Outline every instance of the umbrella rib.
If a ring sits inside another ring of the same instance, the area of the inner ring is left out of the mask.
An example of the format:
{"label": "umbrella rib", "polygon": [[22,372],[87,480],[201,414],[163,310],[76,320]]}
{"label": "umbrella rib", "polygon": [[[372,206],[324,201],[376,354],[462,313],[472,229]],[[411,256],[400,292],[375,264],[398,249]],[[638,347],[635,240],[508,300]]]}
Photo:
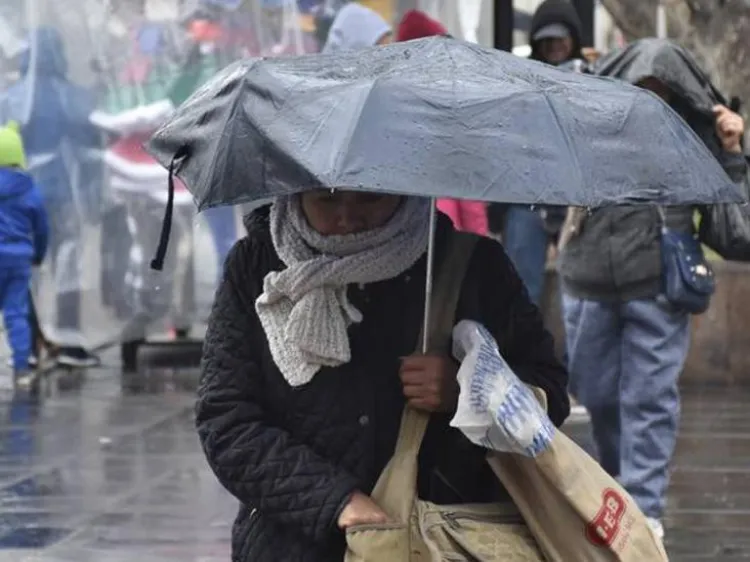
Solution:
{"label": "umbrella rib", "polygon": [[[216,141],[217,145],[227,134],[227,129],[234,126],[234,122],[237,117],[237,108],[240,103],[240,96],[235,96],[232,102],[226,117],[220,131],[219,137]],[[223,151],[215,150],[210,165],[203,169],[208,176],[207,181],[204,183],[210,187],[216,184],[212,180],[213,170],[220,169],[224,167],[217,167],[217,161],[220,156],[226,160],[227,156]],[[206,199],[213,196],[211,192],[206,192]],[[204,209],[200,205],[199,210]],[[211,205],[214,206],[222,206],[220,205]],[[266,183],[264,178],[263,183]]]}
{"label": "umbrella rib", "polygon": [[[335,172],[335,177],[339,178],[341,174],[342,163],[349,160],[349,152],[352,140],[356,135],[360,129],[361,117],[372,95],[374,90],[381,78],[382,77],[375,77],[369,87],[367,93],[358,110],[357,118],[354,121],[354,125],[350,127],[343,144],[346,148],[346,150],[342,152],[341,156],[336,159]],[[334,187],[377,187],[375,186],[331,186]]]}
{"label": "umbrella rib", "polygon": [[[584,179],[581,173],[581,162],[570,136],[562,125],[559,115],[546,93],[545,91],[540,92],[554,117],[557,128],[564,139],[565,140],[569,155],[574,163],[574,168],[577,172],[579,185],[583,187],[585,184]],[[549,187],[545,187],[545,189],[549,189]]]}

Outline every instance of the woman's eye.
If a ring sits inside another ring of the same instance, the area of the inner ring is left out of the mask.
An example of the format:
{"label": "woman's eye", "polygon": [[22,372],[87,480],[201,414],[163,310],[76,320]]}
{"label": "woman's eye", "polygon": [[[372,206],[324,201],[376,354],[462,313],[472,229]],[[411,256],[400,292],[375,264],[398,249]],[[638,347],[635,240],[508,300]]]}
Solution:
{"label": "woman's eye", "polygon": [[358,196],[358,202],[365,204],[374,204],[378,203],[382,201],[384,197],[383,195],[375,194],[362,194]]}
{"label": "woman's eye", "polygon": [[337,202],[339,198],[336,193],[327,192],[325,193],[320,193],[315,196],[315,201],[319,203],[332,203]]}

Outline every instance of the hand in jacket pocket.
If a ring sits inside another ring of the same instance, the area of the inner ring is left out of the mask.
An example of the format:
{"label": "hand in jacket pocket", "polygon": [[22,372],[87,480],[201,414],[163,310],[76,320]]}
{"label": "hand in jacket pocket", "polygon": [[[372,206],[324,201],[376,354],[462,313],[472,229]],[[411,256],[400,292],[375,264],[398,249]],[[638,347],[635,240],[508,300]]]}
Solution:
{"label": "hand in jacket pocket", "polygon": [[457,379],[458,366],[451,358],[440,356],[416,355],[403,358],[400,373],[404,394],[410,406],[416,409],[432,412],[454,413],[456,408],[459,390]]}
{"label": "hand in jacket pocket", "polygon": [[345,530],[350,527],[359,525],[387,523],[389,518],[382,509],[368,496],[359,491],[355,491],[339,516],[337,524],[340,529]]}

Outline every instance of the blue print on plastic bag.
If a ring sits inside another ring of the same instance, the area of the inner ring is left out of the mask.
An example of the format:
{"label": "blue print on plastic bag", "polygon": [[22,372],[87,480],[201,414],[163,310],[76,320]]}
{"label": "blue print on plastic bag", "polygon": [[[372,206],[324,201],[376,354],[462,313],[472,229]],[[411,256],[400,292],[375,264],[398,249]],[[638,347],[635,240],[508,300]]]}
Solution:
{"label": "blue print on plastic bag", "polygon": [[547,450],[552,444],[555,433],[555,428],[550,419],[546,417],[539,432],[536,434],[532,443],[526,450],[526,454],[531,457],[535,457]]}
{"label": "blue print on plastic bag", "polygon": [[529,445],[525,447],[525,452],[528,456],[535,457],[550,446],[554,435],[554,426],[541,408],[536,398],[530,390],[519,382],[513,383],[506,396],[505,401],[496,409],[495,418],[497,423],[511,434],[521,434],[525,426],[536,425],[539,426]]}
{"label": "blue print on plastic bag", "polygon": [[489,396],[505,364],[500,357],[493,338],[483,326],[478,326],[478,330],[482,339],[478,350],[476,362],[474,366],[475,371],[470,381],[470,403],[474,411],[480,413],[486,412],[489,407]]}
{"label": "blue print on plastic bag", "polygon": [[538,403],[532,393],[525,387],[514,382],[506,394],[504,402],[495,410],[495,417],[498,423],[509,431],[516,432],[522,429],[527,417],[538,415],[540,409]]}
{"label": "blue print on plastic bag", "polygon": [[[493,338],[484,327],[478,327],[481,338],[470,386],[470,402],[473,409],[480,413],[487,412],[491,394],[502,377],[508,385],[503,397],[503,401],[493,414],[498,429],[513,441],[522,446],[524,453],[528,456],[535,457],[550,447],[554,434],[554,427],[532,392],[520,381],[500,355]],[[531,428],[536,428],[530,441],[528,435],[523,434]],[[486,446],[491,447],[491,442],[488,431]]]}

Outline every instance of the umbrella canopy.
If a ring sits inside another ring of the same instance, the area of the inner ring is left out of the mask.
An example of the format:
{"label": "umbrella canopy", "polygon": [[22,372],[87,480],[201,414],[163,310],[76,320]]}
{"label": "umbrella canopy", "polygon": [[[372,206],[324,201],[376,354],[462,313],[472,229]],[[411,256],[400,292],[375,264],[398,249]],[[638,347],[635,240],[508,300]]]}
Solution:
{"label": "umbrella canopy", "polygon": [[243,61],[227,68],[185,102],[150,142],[150,151],[164,166],[172,165],[202,208],[248,201],[322,187],[384,191],[397,194],[462,198],[509,203],[586,206],[650,202],[673,205],[743,200],[739,192],[701,141],[676,113],[653,94],[617,81],[572,73],[451,38],[434,37],[353,52]]}

